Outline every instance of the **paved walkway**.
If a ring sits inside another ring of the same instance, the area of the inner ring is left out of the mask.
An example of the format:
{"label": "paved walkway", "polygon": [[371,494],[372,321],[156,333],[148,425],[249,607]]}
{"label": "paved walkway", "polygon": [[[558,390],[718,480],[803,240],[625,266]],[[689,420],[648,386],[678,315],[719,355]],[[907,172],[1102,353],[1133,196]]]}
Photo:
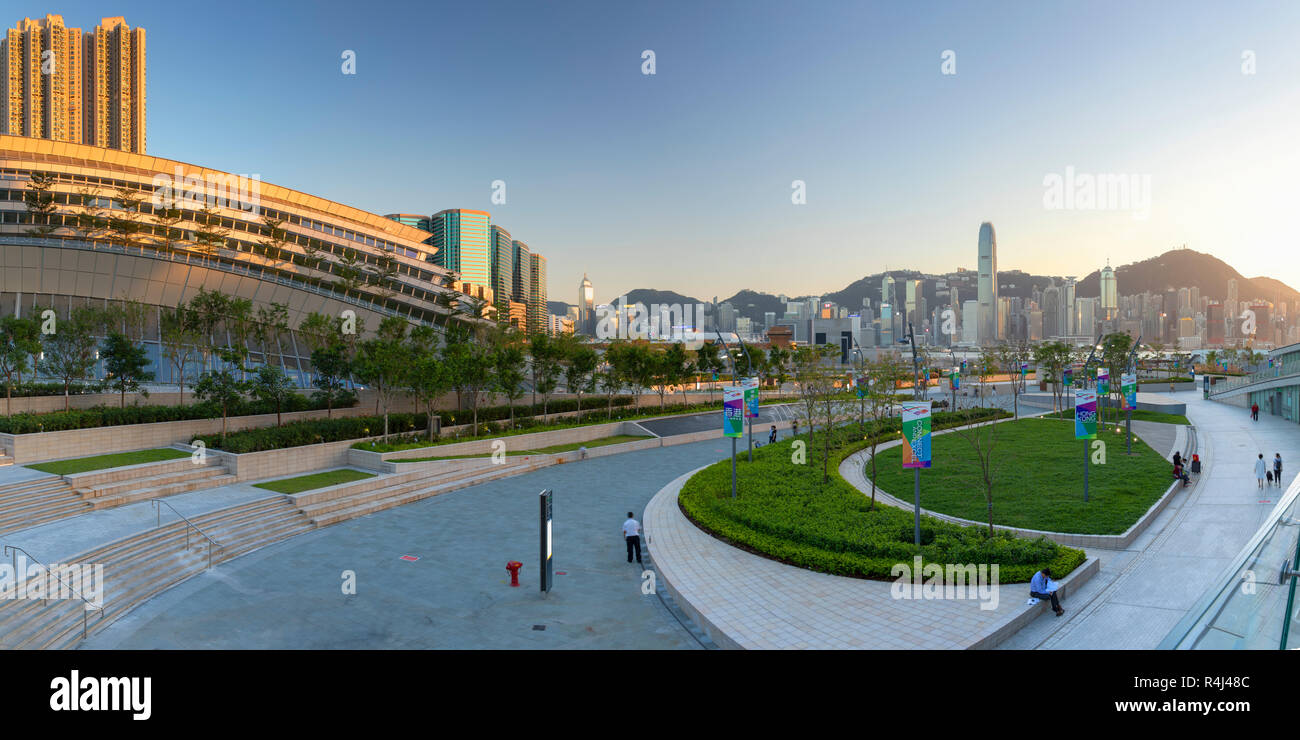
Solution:
{"label": "paved walkway", "polygon": [[[1300,428],[1279,418],[1264,416],[1252,423],[1245,409],[1203,399],[1197,390],[1171,394],[1187,404],[1188,416],[1197,429],[1197,448],[1205,469],[1194,487],[1179,495],[1128,550],[1090,550],[1101,559],[1101,574],[1072,600],[1075,609],[1061,625],[1039,620],[1002,645],[1007,648],[1126,649],[1153,649],[1208,588],[1214,585],[1229,561],[1261,525],[1280,494],[1291,483],[1300,464]],[[1279,451],[1285,462],[1283,487],[1258,491],[1252,463],[1261,452],[1268,460]]]}
{"label": "paved walkway", "polygon": [[[223,564],[150,600],[84,643],[86,648],[176,649],[469,648],[514,649],[557,648],[645,649],[700,649],[700,643],[656,595],[642,594],[642,568],[627,564],[620,528],[627,511],[640,513],[653,494],[683,472],[726,457],[722,439],[585,460],[470,487],[300,535]],[[554,489],[555,576],[554,589],[546,599],[538,593],[538,491]],[[509,588],[505,563],[512,558],[523,562],[520,588]],[[342,573],[355,572],[356,595],[342,594]],[[399,560],[404,554],[420,558],[415,563]]]}

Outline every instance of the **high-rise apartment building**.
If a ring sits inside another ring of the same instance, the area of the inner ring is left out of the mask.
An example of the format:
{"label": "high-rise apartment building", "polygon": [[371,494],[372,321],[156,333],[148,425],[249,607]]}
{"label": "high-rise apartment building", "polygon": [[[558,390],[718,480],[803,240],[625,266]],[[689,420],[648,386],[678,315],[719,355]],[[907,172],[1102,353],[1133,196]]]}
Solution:
{"label": "high-rise apartment building", "polygon": [[48,15],[42,20],[23,19],[0,40],[0,133],[96,146],[138,153],[146,151],[146,38],[144,28],[131,29],[122,17],[102,18],[100,25],[88,32],[66,26],[61,15]]}
{"label": "high-rise apartment building", "polygon": [[528,307],[529,332],[550,331],[546,276],[546,258],[537,252],[529,252],[530,268],[529,281],[530,289]]}
{"label": "high-rise apartment building", "polygon": [[996,237],[993,225],[989,222],[984,222],[980,227],[978,245],[978,269],[977,298],[980,309],[978,341],[982,344],[995,343],[1002,335],[999,330],[1001,324],[999,310],[997,275]]}
{"label": "high-rise apartment building", "polygon": [[434,256],[435,264],[459,274],[461,281],[477,285],[492,287],[490,236],[490,214],[484,211],[461,209],[449,209],[438,212],[431,218],[432,244],[437,250]]}

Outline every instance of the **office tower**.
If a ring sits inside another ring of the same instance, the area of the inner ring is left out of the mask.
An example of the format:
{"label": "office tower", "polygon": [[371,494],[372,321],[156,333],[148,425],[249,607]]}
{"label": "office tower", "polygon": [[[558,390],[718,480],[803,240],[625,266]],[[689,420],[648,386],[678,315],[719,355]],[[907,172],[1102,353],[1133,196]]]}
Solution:
{"label": "office tower", "polygon": [[997,304],[995,332],[998,339],[1007,338],[1012,314],[1012,304],[1010,298],[999,296]]}
{"label": "office tower", "polygon": [[416,228],[426,232],[431,232],[430,217],[412,214],[394,213],[396,214],[386,214],[385,218]]}
{"label": "office tower", "polygon": [[1192,295],[1190,289],[1184,287],[1177,290],[1178,310],[1178,315],[1179,319],[1191,317],[1193,312]]}
{"label": "office tower", "polygon": [[146,150],[145,29],[130,29],[121,17],[102,18],[101,24],[86,34],[79,28],[67,28],[61,15],[48,15],[42,20],[23,19],[0,40],[0,133],[91,145],[139,153]]}
{"label": "office tower", "polygon": [[530,249],[528,245],[518,240],[513,240],[512,244],[513,252],[512,264],[513,268],[513,281],[512,300],[526,306],[530,305],[531,277],[531,268]]}
{"label": "office tower", "polygon": [[1238,288],[1236,279],[1229,279],[1227,285],[1227,297],[1224,306],[1225,317],[1229,320],[1227,326],[1227,336],[1232,337],[1238,333],[1234,330],[1235,324],[1235,319],[1240,315],[1240,308],[1238,304]]}
{"label": "office tower", "polygon": [[549,314],[547,297],[546,266],[546,258],[537,252],[529,252],[529,259],[530,266],[529,277],[528,323],[530,332],[549,331],[548,318]]}
{"label": "office tower", "polygon": [[463,209],[447,209],[436,214],[431,218],[432,244],[437,250],[434,256],[435,264],[457,273],[463,282],[492,287],[490,217],[487,212]]}
{"label": "office tower", "polygon": [[490,230],[490,282],[494,295],[494,299],[499,311],[499,317],[508,315],[510,302],[514,289],[514,257],[513,240],[509,232],[497,225],[491,225]]}
{"label": "office tower", "polygon": [[776,316],[775,312],[764,312],[764,328],[770,328],[775,325],[776,320]]}
{"label": "office tower", "polygon": [[904,282],[905,290],[905,308],[907,321],[919,326],[925,318],[924,310],[919,303],[923,300],[923,286],[921,280],[908,280]]}
{"label": "office tower", "polygon": [[880,307],[880,330],[881,334],[880,345],[884,347],[890,347],[895,343],[894,322],[894,318],[892,305],[888,303],[882,303]]}
{"label": "office tower", "polygon": [[1060,313],[1059,328],[1061,334],[1067,336],[1074,335],[1075,331],[1074,316],[1074,303],[1076,296],[1076,282],[1074,277],[1068,276],[1060,289]]}
{"label": "office tower", "polygon": [[1193,313],[1202,311],[1200,288],[1196,286],[1190,287],[1190,303]]}
{"label": "office tower", "polygon": [[1118,302],[1117,279],[1113,269],[1108,263],[1100,272],[1100,308],[1103,320],[1111,320],[1117,317],[1118,310]]}
{"label": "office tower", "polygon": [[896,303],[895,296],[895,282],[891,275],[886,274],[882,280],[881,299],[881,303],[887,303],[892,306]]}
{"label": "office tower", "polygon": [[1086,336],[1091,340],[1095,339],[1098,333],[1096,324],[1096,320],[1100,298],[1076,298],[1076,331],[1079,336]]}
{"label": "office tower", "polygon": [[737,312],[734,306],[728,302],[722,302],[718,308],[718,330],[725,332],[732,332],[736,331],[736,326]]}
{"label": "office tower", "polygon": [[594,336],[594,321],[595,317],[594,310],[594,290],[592,284],[585,273],[579,287],[577,311],[577,319],[575,323],[575,331],[583,335]]}
{"label": "office tower", "polygon": [[962,314],[963,318],[962,325],[962,342],[969,345],[974,345],[978,344],[979,319],[979,302],[976,300],[968,300],[964,303]]}
{"label": "office tower", "polygon": [[978,271],[977,298],[980,308],[980,324],[978,341],[982,344],[994,343],[1002,336],[998,329],[1000,325],[997,277],[996,237],[993,224],[986,222],[980,225],[978,245]]}
{"label": "office tower", "polygon": [[1060,325],[1061,305],[1060,290],[1053,281],[1042,291],[1041,310],[1042,318],[1041,337],[1048,339],[1064,334]]}

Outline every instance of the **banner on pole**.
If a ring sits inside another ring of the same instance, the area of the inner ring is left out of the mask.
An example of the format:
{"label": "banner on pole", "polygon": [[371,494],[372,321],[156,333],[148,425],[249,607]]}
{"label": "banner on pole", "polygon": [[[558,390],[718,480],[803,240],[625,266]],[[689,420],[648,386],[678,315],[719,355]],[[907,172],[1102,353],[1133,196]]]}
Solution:
{"label": "banner on pole", "polygon": [[741,388],[744,388],[745,413],[744,414],[745,418],[757,418],[759,415],[759,380],[755,377],[743,379]]}
{"label": "banner on pole", "polygon": [[1068,388],[1072,386],[1073,374],[1073,368],[1068,367],[1063,370],[1063,381],[1064,387]]}
{"label": "banner on pole", "polygon": [[1097,431],[1097,391],[1082,389],[1075,392],[1075,439],[1095,439]]}
{"label": "banner on pole", "polygon": [[856,390],[856,394],[859,399],[862,399],[866,397],[868,388],[868,379],[866,376],[857,378],[855,382]]}
{"label": "banner on pole", "polygon": [[745,389],[741,386],[728,386],[723,389],[723,428],[724,436],[739,438],[743,435],[744,415],[744,397]]}
{"label": "banner on pole", "polygon": [[960,375],[955,369],[950,375],[950,386],[952,390],[956,390],[960,389]]}
{"label": "banner on pole", "polygon": [[1122,409],[1128,410],[1137,408],[1136,394],[1137,392],[1137,381],[1136,374],[1132,373],[1125,373],[1121,375]]}
{"label": "banner on pole", "polygon": [[931,406],[929,402],[904,402],[902,406],[902,430],[905,443],[902,450],[904,468],[931,468]]}
{"label": "banner on pole", "polygon": [[1109,385],[1109,370],[1106,368],[1098,368],[1097,373],[1097,388],[1096,390],[1099,395],[1105,395],[1110,392]]}
{"label": "banner on pole", "polygon": [[1020,365],[1020,373],[1023,377],[1027,375],[1028,367],[1028,363],[1022,362]]}

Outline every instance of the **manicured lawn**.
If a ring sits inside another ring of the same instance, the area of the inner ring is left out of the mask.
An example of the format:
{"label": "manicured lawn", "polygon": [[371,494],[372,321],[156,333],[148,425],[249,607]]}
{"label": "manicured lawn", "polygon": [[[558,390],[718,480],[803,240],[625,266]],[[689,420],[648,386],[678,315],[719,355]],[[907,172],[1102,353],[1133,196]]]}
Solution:
{"label": "manicured lawn", "polygon": [[[1134,409],[1132,413],[1132,419],[1136,421],[1143,421],[1184,425],[1190,425],[1189,419],[1183,415],[1169,414],[1140,409]],[[1122,425],[1127,417],[1127,412],[1123,410],[1117,410],[1113,408],[1105,408],[1103,412],[1107,426],[1117,420]],[[1066,409],[1065,411],[1047,414],[1044,418],[1059,418],[1074,419],[1074,409]]]}
{"label": "manicured lawn", "polygon": [[[999,565],[1001,583],[1022,583],[1046,565],[1060,578],[1085,561],[1085,553],[1041,538],[1023,539],[1000,531],[990,538],[982,527],[965,527],[922,516],[920,546],[914,545],[912,512],[879,503],[872,509],[870,499],[837,474],[839,461],[866,445],[856,424],[838,429],[829,464],[829,481],[822,482],[821,437],[808,445],[806,462],[794,462],[791,439],[756,449],[752,464],[743,452],[737,456],[738,497],[732,499],[730,487],[731,462],[724,459],[689,478],[678,497],[683,512],[701,529],[736,546],[793,565],[831,574],[892,580],[894,566],[920,556],[925,563],[950,564],[979,563]],[[869,428],[896,439],[899,423],[897,417]],[[942,412],[932,417],[935,427],[956,423],[957,415]]]}
{"label": "manicured lawn", "polygon": [[28,465],[27,467],[49,473],[65,475],[85,472],[189,457],[192,453],[169,448],[155,449],[131,452],[110,454]]}
{"label": "manicured lawn", "polygon": [[[1136,436],[1133,442],[1134,456],[1125,455],[1122,435],[1098,435],[1107,442],[1105,464],[1089,465],[1089,502],[1083,502],[1082,480],[1086,441],[1074,439],[1073,425],[1050,419],[1024,419],[998,424],[993,456],[994,468],[993,519],[996,524],[1051,531],[1090,534],[1122,534],[1169,488],[1172,466]],[[932,468],[920,471],[922,508],[980,522],[988,521],[977,458],[969,442],[956,432],[932,437]],[[901,447],[894,447],[879,453],[877,485],[893,495],[911,502],[913,487],[913,470],[901,468]]]}
{"label": "manicured lawn", "polygon": [[[584,442],[570,443],[534,449],[522,450],[510,450],[507,445],[507,456],[520,456],[546,454],[553,454],[577,450],[581,447],[591,448],[642,440],[651,438],[644,435],[615,435]],[[494,453],[481,453],[483,454],[425,457],[393,460],[389,461],[399,463],[452,459],[480,458],[489,457]]]}
{"label": "manicured lawn", "polygon": [[270,481],[253,485],[256,487],[281,493],[291,494],[375,477],[375,474],[349,469],[341,469]]}

